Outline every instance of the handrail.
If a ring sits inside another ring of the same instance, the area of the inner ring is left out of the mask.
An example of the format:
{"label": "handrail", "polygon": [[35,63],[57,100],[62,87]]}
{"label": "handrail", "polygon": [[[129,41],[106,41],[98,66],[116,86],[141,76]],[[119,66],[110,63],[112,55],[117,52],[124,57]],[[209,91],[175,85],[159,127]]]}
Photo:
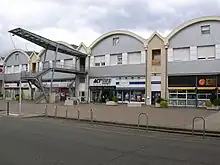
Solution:
{"label": "handrail", "polygon": [[138,130],[139,132],[140,122],[140,118],[143,114],[146,118],[146,131],[148,131],[148,114],[146,113],[140,113],[138,116]]}
{"label": "handrail", "polygon": [[195,117],[193,118],[192,131],[192,135],[194,135],[195,125],[195,119],[202,119],[203,121],[203,139],[205,136],[205,128],[206,130],[205,126],[206,122],[205,124],[205,119],[202,117]]}

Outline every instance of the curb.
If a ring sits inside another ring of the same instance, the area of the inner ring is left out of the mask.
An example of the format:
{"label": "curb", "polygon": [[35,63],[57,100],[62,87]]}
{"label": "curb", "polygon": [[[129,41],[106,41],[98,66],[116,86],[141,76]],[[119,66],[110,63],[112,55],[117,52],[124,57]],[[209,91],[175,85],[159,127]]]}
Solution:
{"label": "curb", "polygon": [[[101,121],[93,120],[93,122],[90,121],[92,120],[86,119],[82,119],[78,120],[77,118],[56,117],[52,116],[39,115],[40,116],[23,117],[26,118],[34,118],[41,117],[59,119],[72,120],[84,122],[88,123],[101,125],[118,127],[125,128],[133,129],[138,130],[138,125],[136,124],[131,124],[119,123],[108,121]],[[170,133],[183,134],[188,135],[192,135],[192,129],[183,128],[167,127],[161,126],[157,126],[149,125],[148,128],[149,131],[153,131]],[[220,137],[220,132],[218,131],[212,131],[206,130],[205,132],[205,136],[210,137]],[[194,136],[203,136],[203,131],[201,130],[196,130],[195,128],[194,132]],[[146,130],[146,126],[144,125],[140,125],[139,128],[141,130]]]}

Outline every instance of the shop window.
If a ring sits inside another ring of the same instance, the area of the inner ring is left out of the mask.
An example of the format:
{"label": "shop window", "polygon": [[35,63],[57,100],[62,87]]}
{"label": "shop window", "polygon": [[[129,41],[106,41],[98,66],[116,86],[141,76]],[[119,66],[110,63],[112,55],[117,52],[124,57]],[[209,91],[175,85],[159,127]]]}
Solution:
{"label": "shop window", "polygon": [[117,55],[117,64],[122,64],[122,54],[118,54],[120,55]]}
{"label": "shop window", "polygon": [[152,50],[152,65],[161,65],[161,49],[155,49],[157,50]]}

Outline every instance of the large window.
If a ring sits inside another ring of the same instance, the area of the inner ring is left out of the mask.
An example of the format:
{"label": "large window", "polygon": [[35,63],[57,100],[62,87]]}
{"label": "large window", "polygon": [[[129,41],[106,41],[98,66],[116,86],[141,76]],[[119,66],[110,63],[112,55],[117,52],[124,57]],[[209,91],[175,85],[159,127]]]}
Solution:
{"label": "large window", "polygon": [[196,76],[169,76],[168,79],[168,86],[171,87],[196,87]]}
{"label": "large window", "polygon": [[173,57],[174,61],[188,61],[189,60],[190,52],[190,48],[186,47],[188,48],[174,48],[173,51]]}
{"label": "large window", "polygon": [[95,56],[94,58],[95,66],[105,66],[105,55],[101,55],[99,56]]}
{"label": "large window", "polygon": [[14,73],[19,73],[20,71],[20,66],[18,65],[14,65]]}
{"label": "large window", "polygon": [[121,53],[119,54],[111,54],[110,57],[110,65],[113,65],[122,64],[122,54]]}
{"label": "large window", "polygon": [[169,90],[169,105],[172,106],[179,106],[184,107],[191,106],[195,107],[196,105],[196,91],[194,90]]}
{"label": "large window", "polygon": [[141,52],[132,52],[128,53],[128,64],[140,64],[141,62]]}
{"label": "large window", "polygon": [[201,46],[197,47],[197,51],[198,57],[199,60],[208,59],[215,59],[215,46],[213,45],[209,46]]}

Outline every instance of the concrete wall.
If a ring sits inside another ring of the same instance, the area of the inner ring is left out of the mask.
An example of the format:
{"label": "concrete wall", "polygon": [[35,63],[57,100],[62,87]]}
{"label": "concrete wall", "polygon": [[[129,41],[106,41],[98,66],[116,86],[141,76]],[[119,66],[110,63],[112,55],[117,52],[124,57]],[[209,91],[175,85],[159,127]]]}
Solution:
{"label": "concrete wall", "polygon": [[[185,28],[172,37],[169,41],[169,48],[173,48],[186,47],[195,46],[212,45],[219,44],[220,40],[220,32],[219,34],[220,21],[205,21],[203,22],[197,23]],[[205,35],[201,35],[201,26],[203,26],[204,25],[210,25],[210,29],[211,33],[209,36],[209,34]]]}
{"label": "concrete wall", "polygon": [[[144,43],[132,36],[125,34],[115,34],[107,37],[100,41],[95,45],[91,49],[90,65],[90,69],[89,76],[92,77],[115,76],[119,76],[138,75],[145,75],[145,52]],[[128,53],[131,52],[140,52],[140,64],[128,64]],[[118,53],[122,54],[122,64],[118,64],[110,66],[110,55],[113,54],[118,54]],[[93,57],[99,55],[105,55],[105,66],[95,67],[94,64],[94,59],[97,57]],[[114,46],[113,43],[113,38],[116,38],[114,37],[119,37],[119,42],[118,44]]]}
{"label": "concrete wall", "polygon": [[[14,52],[11,54],[7,56],[9,57],[5,60],[5,64],[3,65],[7,66],[18,65],[24,64],[28,64],[28,59],[27,55],[23,54],[25,53],[19,52]],[[16,54],[18,54],[18,59],[15,58]]]}
{"label": "concrete wall", "polygon": [[[98,43],[92,48],[91,52],[93,56],[100,55],[112,54],[126,52],[130,52],[144,50],[144,45],[137,39],[131,36],[123,34],[118,34],[120,35],[113,35],[109,36]],[[116,38],[114,37],[119,37],[119,43],[115,46],[113,46],[113,38]]]}

